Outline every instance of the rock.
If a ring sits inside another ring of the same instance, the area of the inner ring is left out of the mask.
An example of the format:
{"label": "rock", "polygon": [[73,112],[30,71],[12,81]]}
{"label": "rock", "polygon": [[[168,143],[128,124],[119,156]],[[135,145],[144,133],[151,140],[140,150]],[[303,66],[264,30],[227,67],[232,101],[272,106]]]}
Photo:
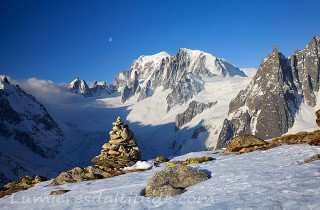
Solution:
{"label": "rock", "polygon": [[256,147],[254,146],[260,147],[264,146],[269,144],[269,143],[255,137],[256,136],[250,135],[241,135],[243,136],[238,136],[232,139],[232,140],[225,150],[224,152],[226,153],[229,152],[238,152],[242,151],[242,153],[245,152],[245,149],[252,148]]}
{"label": "rock", "polygon": [[155,161],[159,163],[168,162],[169,160],[170,159],[165,156],[159,156],[155,158]]}
{"label": "rock", "polygon": [[311,157],[304,160],[304,163],[309,163],[315,161],[320,160],[320,154],[315,154],[317,155],[314,155]]}
{"label": "rock", "polygon": [[171,167],[172,167],[178,164],[187,165],[193,164],[197,164],[205,162],[214,160],[214,158],[206,156],[202,156],[204,157],[190,158],[189,158],[184,161],[171,161],[166,163],[166,166]]}
{"label": "rock", "polygon": [[320,146],[320,135],[316,135],[312,137],[308,143],[309,144],[315,146]]}
{"label": "rock", "polygon": [[66,193],[70,191],[71,190],[55,190],[57,191],[53,191],[49,194],[52,195],[58,195]]}
{"label": "rock", "polygon": [[175,166],[166,168],[163,170],[155,174],[146,186],[145,193],[146,196],[172,196],[180,194],[186,191],[185,188],[206,180],[209,178],[207,174],[197,169],[188,166],[180,165]]}
{"label": "rock", "polygon": [[85,169],[87,173],[84,175],[91,179],[95,179],[106,178],[112,177],[113,176],[109,173],[97,167],[93,166],[89,166]]}
{"label": "rock", "polygon": [[320,128],[320,110],[319,110],[315,112],[317,118],[316,121],[317,124]]}
{"label": "rock", "polygon": [[85,178],[85,173],[86,173],[84,169],[79,167],[76,167],[76,168],[69,170],[70,171],[60,173],[49,185],[49,186],[53,186],[65,184],[69,183],[80,182],[87,180],[86,176]]}

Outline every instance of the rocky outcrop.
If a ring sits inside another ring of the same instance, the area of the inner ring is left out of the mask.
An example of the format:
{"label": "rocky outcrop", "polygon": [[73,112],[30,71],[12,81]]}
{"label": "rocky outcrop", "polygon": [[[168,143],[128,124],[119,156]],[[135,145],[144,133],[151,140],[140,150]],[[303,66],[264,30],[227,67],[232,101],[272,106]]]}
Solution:
{"label": "rocky outcrop", "polygon": [[183,161],[171,161],[166,163],[167,168],[168,167],[172,167],[179,164],[186,165],[195,164],[199,164],[205,162],[211,161],[215,159],[214,158],[207,156],[202,156],[204,157],[189,158]]}
{"label": "rocky outcrop", "polygon": [[210,108],[218,102],[203,103],[195,101],[191,101],[193,102],[190,102],[188,108],[182,113],[177,115],[175,119],[176,128],[180,128],[184,125],[191,121],[196,116],[200,114],[205,110]]}
{"label": "rocky outcrop", "polygon": [[118,117],[117,121],[112,124],[113,126],[112,131],[109,132],[110,136],[110,141],[102,146],[102,150],[100,155],[95,157],[92,161],[101,168],[108,170],[108,169],[117,170],[123,169],[125,167],[132,166],[138,161],[139,161],[141,156],[141,152],[136,142],[133,132],[129,129],[128,125],[123,124],[120,117]]}
{"label": "rocky outcrop", "polygon": [[224,151],[225,153],[232,152],[246,153],[252,150],[257,150],[262,149],[269,145],[269,143],[255,137],[256,136],[250,135],[241,135],[243,136],[238,136],[232,139],[232,140],[225,150]]}
{"label": "rocky outcrop", "polygon": [[109,178],[118,175],[123,174],[120,172],[110,171],[108,172],[97,167],[93,166],[89,166],[84,168],[78,167],[76,167],[66,172],[63,172],[58,175],[50,184],[50,186],[54,186],[61,185],[69,183],[81,182],[84,181],[98,179]]}
{"label": "rocky outcrop", "polygon": [[[224,76],[235,76],[233,75],[245,76],[245,74],[239,69],[223,59],[215,57],[207,53],[195,50],[191,50],[182,48],[174,55],[163,52],[150,56],[142,56],[133,62],[128,70],[117,75],[114,81],[114,85],[119,89],[122,89],[122,102],[139,93],[138,101],[142,100],[148,97],[152,96],[153,92],[160,86],[164,90],[173,88],[172,97],[168,97],[168,110],[178,104],[184,103],[203,90],[203,86],[199,83],[202,77],[219,75]],[[193,77],[189,79],[188,75],[193,75]]]}
{"label": "rocky outcrop", "polygon": [[145,192],[145,196],[172,196],[180,194],[186,191],[186,188],[208,179],[209,178],[207,174],[197,169],[191,167],[178,164],[172,167],[168,167],[161,171],[156,173],[149,182],[146,187]]}
{"label": "rocky outcrop", "polygon": [[40,182],[46,181],[49,180],[45,177],[39,176],[31,177],[33,176],[22,176],[19,181],[13,182],[11,182],[5,185],[4,187],[0,188],[0,198],[4,197],[5,195],[9,195],[13,193],[28,189],[36,184]]}
{"label": "rocky outcrop", "polygon": [[320,65],[319,58],[320,37],[314,37],[303,51],[297,51],[287,59],[280,53],[275,46],[273,50],[266,59],[263,59],[258,71],[247,88],[241,91],[234,100],[232,100],[229,106],[229,116],[224,122],[223,127],[220,133],[217,148],[226,147],[232,138],[237,135],[248,134],[252,134],[262,139],[269,139],[284,134],[293,126],[295,114],[301,103],[305,103],[311,107],[315,106],[316,98],[316,93],[319,89],[319,77]]}
{"label": "rocky outcrop", "polygon": [[312,132],[300,132],[296,134],[290,134],[277,137],[273,138],[270,142],[266,142],[260,139],[259,139],[252,135],[246,135],[238,136],[232,139],[231,143],[228,145],[224,152],[227,154],[228,153],[234,153],[239,154],[251,152],[259,150],[265,150],[269,149],[283,145],[302,144],[307,144],[316,146],[320,146],[320,130],[316,130]]}

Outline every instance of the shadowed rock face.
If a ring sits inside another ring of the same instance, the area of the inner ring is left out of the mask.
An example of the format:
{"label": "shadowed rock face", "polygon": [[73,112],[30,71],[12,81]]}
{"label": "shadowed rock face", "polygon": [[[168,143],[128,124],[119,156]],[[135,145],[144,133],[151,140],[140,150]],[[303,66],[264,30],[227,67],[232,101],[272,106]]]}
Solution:
{"label": "shadowed rock face", "polygon": [[59,151],[62,142],[64,138],[63,132],[62,131],[51,117],[44,106],[40,103],[32,96],[26,93],[17,86],[10,84],[7,78],[1,75],[0,80],[2,88],[0,88],[0,138],[12,139],[24,145],[36,154],[48,158],[53,158],[55,154]]}
{"label": "shadowed rock face", "polygon": [[234,136],[244,134],[252,134],[262,139],[269,139],[285,133],[293,126],[295,113],[303,101],[310,106],[315,106],[316,98],[315,92],[319,91],[319,41],[320,37],[314,37],[306,48],[301,51],[297,51],[288,59],[281,54],[275,46],[272,52],[263,60],[256,74],[249,85],[245,90],[241,90],[235,99],[230,102],[229,109],[229,117],[224,122],[216,148],[226,147]]}
{"label": "shadowed rock face", "polygon": [[177,115],[175,119],[176,127],[179,128],[191,121],[196,116],[199,114],[200,114],[205,110],[210,108],[218,102],[213,102],[205,104],[206,103],[202,103],[195,101],[191,101],[193,102],[190,102],[188,107],[187,110],[182,113]]}

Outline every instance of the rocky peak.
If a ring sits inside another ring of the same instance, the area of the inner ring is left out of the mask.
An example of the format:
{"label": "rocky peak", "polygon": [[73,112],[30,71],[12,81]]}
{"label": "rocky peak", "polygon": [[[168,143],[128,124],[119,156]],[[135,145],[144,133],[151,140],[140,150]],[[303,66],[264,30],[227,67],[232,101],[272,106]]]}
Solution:
{"label": "rocky peak", "polygon": [[229,115],[228,119],[225,119],[222,130],[220,134],[217,147],[225,147],[234,136],[245,134],[252,134],[262,139],[268,139],[285,133],[293,125],[295,112],[299,104],[299,102],[296,97],[296,88],[294,84],[291,69],[287,59],[279,52],[276,46],[275,46],[267,58],[263,60],[256,74],[246,89],[240,91],[236,98],[232,100],[229,106]]}
{"label": "rocky peak", "polygon": [[225,147],[233,136],[244,134],[252,134],[262,139],[267,139],[285,134],[294,122],[294,117],[301,104],[304,103],[312,107],[316,106],[317,96],[319,89],[319,75],[320,68],[319,63],[319,37],[313,37],[305,49],[296,51],[287,59],[279,52],[276,45],[266,59],[263,59],[258,71],[246,89],[241,91],[234,100],[232,100],[229,106],[229,117],[224,121],[223,128],[220,134],[217,147]]}
{"label": "rocky peak", "polygon": [[86,97],[91,97],[92,95],[92,94],[89,87],[85,81],[83,80],[81,80],[78,78],[74,80],[69,84],[68,89],[70,91],[74,93],[79,93]]}

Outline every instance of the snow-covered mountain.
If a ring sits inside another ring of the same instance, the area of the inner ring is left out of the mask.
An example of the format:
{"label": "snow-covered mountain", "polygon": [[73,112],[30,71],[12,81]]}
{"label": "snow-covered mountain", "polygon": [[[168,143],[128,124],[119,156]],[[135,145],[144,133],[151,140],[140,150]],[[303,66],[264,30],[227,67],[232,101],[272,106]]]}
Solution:
{"label": "snow-covered mountain", "polygon": [[81,80],[78,78],[74,80],[69,84],[68,89],[71,92],[75,93],[79,93],[86,97],[91,97],[92,95],[91,91],[88,85],[87,84],[84,80]]}
{"label": "snow-covered mountain", "polygon": [[124,102],[134,95],[138,95],[137,102],[153,95],[153,93],[157,88],[161,87],[163,90],[172,89],[172,93],[167,97],[167,109],[168,111],[177,104],[182,105],[203,90],[201,79],[205,77],[222,76],[233,76],[237,75],[245,77],[246,76],[241,70],[225,60],[204,52],[197,50],[193,50],[182,48],[174,55],[171,55],[165,52],[163,52],[150,56],[142,56],[133,62],[128,70],[117,75],[115,79],[114,84],[119,90],[123,90],[121,100]]}
{"label": "snow-covered mountain", "polygon": [[44,166],[39,166],[41,162],[34,159],[30,160],[31,156],[37,157],[38,159],[53,159],[60,150],[64,139],[64,135],[62,131],[47,111],[45,107],[32,96],[26,93],[18,86],[12,85],[6,76],[0,74],[0,160],[0,183],[5,183],[9,179],[13,179],[26,174],[32,174],[36,171],[40,174],[47,174],[48,169],[44,169]]}
{"label": "snow-covered mountain", "polygon": [[252,80],[247,88],[240,91],[236,98],[232,100],[229,106],[229,116],[225,119],[222,131],[220,133],[218,147],[225,147],[233,136],[240,134],[253,134],[262,139],[267,139],[284,134],[294,125],[295,119],[301,112],[301,108],[306,107],[315,108],[319,107],[319,99],[318,95],[319,91],[320,59],[320,37],[313,37],[304,50],[298,50],[287,59],[278,50],[275,46],[271,53],[262,62],[257,73]]}

